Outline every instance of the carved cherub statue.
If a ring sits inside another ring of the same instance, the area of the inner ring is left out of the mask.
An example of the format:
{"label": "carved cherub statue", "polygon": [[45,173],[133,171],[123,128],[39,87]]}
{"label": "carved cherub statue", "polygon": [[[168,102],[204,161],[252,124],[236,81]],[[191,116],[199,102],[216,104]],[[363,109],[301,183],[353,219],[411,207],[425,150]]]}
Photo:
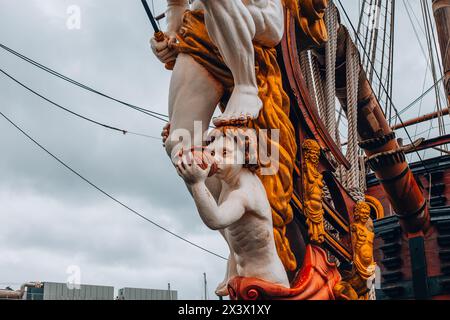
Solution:
{"label": "carved cherub statue", "polygon": [[191,192],[202,220],[210,229],[219,230],[229,245],[230,253],[227,274],[223,283],[217,288],[216,293],[223,296],[228,294],[227,287],[228,280],[238,276],[250,278],[255,278],[290,288],[286,272],[277,253],[274,240],[272,214],[265,190],[259,178],[255,173],[257,166],[257,158],[255,145],[257,141],[256,136],[251,129],[232,127],[225,127],[215,130],[209,135],[215,138],[204,152],[210,152],[215,158],[215,176],[222,185],[221,192],[217,202],[206,186],[205,182],[211,170],[211,164],[202,160],[200,164],[195,164],[194,160],[199,159],[198,155],[191,152],[183,155],[176,166],[179,174],[187,184]]}
{"label": "carved cherub statue", "polygon": [[375,264],[373,253],[373,243],[374,239],[373,224],[370,218],[370,206],[365,202],[361,201],[356,204],[354,211],[354,216],[355,222],[351,224],[351,234],[353,250],[353,261],[357,272],[362,279],[366,281],[373,276],[375,272],[376,262]]}
{"label": "carved cherub statue", "polygon": [[307,219],[308,233],[312,242],[318,244],[323,243],[325,234],[324,221],[323,217],[324,213],[322,201],[323,201],[323,190],[324,186],[322,174],[318,171],[318,167],[320,154],[320,147],[316,141],[307,138],[303,145],[305,163],[304,166],[304,212]]}

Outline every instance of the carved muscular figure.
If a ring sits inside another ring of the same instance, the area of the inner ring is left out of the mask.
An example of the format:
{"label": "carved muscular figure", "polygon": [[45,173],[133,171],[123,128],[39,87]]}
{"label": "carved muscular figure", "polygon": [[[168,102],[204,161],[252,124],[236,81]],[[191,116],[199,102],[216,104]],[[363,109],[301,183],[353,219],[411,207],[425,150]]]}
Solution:
{"label": "carved muscular figure", "polygon": [[376,264],[373,255],[373,242],[375,236],[373,230],[373,223],[370,217],[370,208],[368,204],[364,202],[358,202],[354,211],[355,222],[351,224],[352,243],[354,255],[353,258],[356,269],[362,279],[367,280],[374,275]]}
{"label": "carved muscular figure", "polygon": [[304,173],[304,187],[305,193],[304,198],[304,211],[307,219],[308,231],[310,239],[313,243],[320,244],[324,242],[325,231],[324,226],[324,217],[323,219],[324,212],[322,204],[323,198],[323,189],[324,185],[322,175],[318,169],[320,153],[320,146],[315,140],[307,139],[304,143],[303,148],[305,156]]}
{"label": "carved muscular figure", "polygon": [[[235,86],[224,113],[214,121],[217,125],[223,124],[230,120],[243,120],[257,117],[262,106],[262,102],[258,96],[258,89],[256,80],[253,41],[272,48],[280,42],[284,31],[284,21],[282,0],[195,0],[190,8],[188,0],[168,0],[166,39],[160,43],[152,38],[151,43],[153,51],[158,58],[164,63],[176,60],[171,81],[169,101],[169,114],[171,125],[171,132],[181,129],[186,129],[194,138],[194,121],[201,121],[203,130],[207,129],[217,105],[223,94],[223,88],[221,84],[191,57],[185,54],[178,54],[176,48],[176,35],[180,30],[183,15],[186,9],[200,9],[205,11],[205,21],[209,36],[217,47],[226,64],[233,74]],[[173,139],[169,138],[166,142],[166,149],[169,154],[179,142],[178,138]]]}
{"label": "carved muscular figure", "polygon": [[264,187],[258,177],[253,171],[255,167],[236,160],[245,158],[243,145],[246,137],[245,129],[238,129],[234,128],[235,132],[229,135],[226,131],[221,134],[214,133],[215,139],[207,150],[213,150],[216,166],[215,175],[221,184],[221,192],[216,202],[205,183],[212,166],[207,162],[203,168],[196,164],[192,152],[182,157],[176,167],[179,174],[184,180],[190,189],[200,215],[204,223],[213,230],[219,230],[226,240],[230,249],[230,257],[228,263],[228,270],[224,282],[220,284],[216,291],[217,295],[227,295],[227,284],[230,279],[237,276],[259,279],[289,288],[289,283],[286,272],[276,250],[273,232],[273,226],[271,210]]}
{"label": "carved muscular figure", "polygon": [[[195,0],[191,6],[188,0],[167,0],[168,6],[166,13],[168,23],[165,40],[161,42],[151,39],[152,50],[161,62],[166,63],[176,60],[171,80],[169,96],[169,114],[170,122],[164,129],[162,134],[166,150],[176,165],[180,150],[189,148],[193,145],[203,144],[203,133],[207,130],[216,108],[224,93],[224,86],[218,80],[188,54],[178,53],[176,48],[177,34],[180,30],[184,13],[187,9],[204,11],[209,36],[219,49],[220,53],[233,75],[235,86],[235,90],[230,98],[225,112],[216,122],[220,124],[227,120],[251,117],[257,117],[261,107],[255,76],[254,50],[252,40],[273,48],[281,39],[283,34],[283,23],[284,19],[281,0]],[[218,200],[221,184],[214,176],[205,181],[211,193]],[[180,142],[180,136],[188,137]],[[197,120],[197,130],[193,130]]]}

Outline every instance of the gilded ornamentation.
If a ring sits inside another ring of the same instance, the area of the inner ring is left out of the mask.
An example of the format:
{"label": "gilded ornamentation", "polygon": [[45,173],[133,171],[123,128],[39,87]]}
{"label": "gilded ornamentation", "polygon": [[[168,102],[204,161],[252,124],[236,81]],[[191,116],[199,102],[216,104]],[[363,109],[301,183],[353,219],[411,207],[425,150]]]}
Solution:
{"label": "gilded ornamentation", "polygon": [[374,239],[373,224],[370,217],[371,207],[368,202],[360,201],[355,205],[354,212],[354,221],[351,225],[351,239],[353,251],[353,271],[343,274],[343,280],[334,287],[333,291],[337,300],[367,300],[370,288],[367,287],[368,280],[372,278],[375,272],[376,264],[373,255],[373,243]]}
{"label": "gilded ornamentation", "polygon": [[324,217],[324,211],[322,202],[323,198],[323,188],[324,186],[322,174],[318,171],[318,167],[320,154],[320,146],[316,141],[309,139],[304,142],[303,147],[305,161],[304,168],[304,213],[307,219],[306,223],[307,223],[310,240],[314,243],[319,244],[323,243],[325,238]]}
{"label": "gilded ornamentation", "polygon": [[284,0],[285,5],[292,14],[295,17],[299,27],[299,43],[302,50],[312,47],[320,46],[328,40],[328,34],[324,19],[325,10],[328,6],[328,0]]}
{"label": "gilded ornamentation", "polygon": [[333,292],[336,300],[359,300],[359,297],[357,293],[350,283],[345,281],[341,281],[333,288]]}
{"label": "gilded ornamentation", "polygon": [[378,199],[372,196],[366,195],[365,198],[366,203],[369,205],[374,213],[372,216],[373,218],[374,216],[377,220],[385,217],[384,209],[382,205]]}

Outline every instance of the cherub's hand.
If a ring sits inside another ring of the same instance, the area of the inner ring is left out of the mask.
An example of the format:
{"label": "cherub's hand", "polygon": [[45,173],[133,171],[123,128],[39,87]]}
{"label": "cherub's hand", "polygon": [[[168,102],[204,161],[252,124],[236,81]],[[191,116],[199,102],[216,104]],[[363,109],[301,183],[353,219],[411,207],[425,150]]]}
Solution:
{"label": "cherub's hand", "polygon": [[207,179],[211,166],[210,164],[203,163],[204,169],[200,167],[200,163],[198,165],[194,159],[194,156],[192,152],[190,152],[186,155],[183,155],[176,165],[177,172],[184,180],[188,185],[193,185],[198,183],[203,182]]}
{"label": "cherub's hand", "polygon": [[178,52],[176,49],[176,32],[167,32],[163,41],[158,42],[153,36],[150,41],[152,50],[155,55],[162,63],[166,64],[176,60]]}

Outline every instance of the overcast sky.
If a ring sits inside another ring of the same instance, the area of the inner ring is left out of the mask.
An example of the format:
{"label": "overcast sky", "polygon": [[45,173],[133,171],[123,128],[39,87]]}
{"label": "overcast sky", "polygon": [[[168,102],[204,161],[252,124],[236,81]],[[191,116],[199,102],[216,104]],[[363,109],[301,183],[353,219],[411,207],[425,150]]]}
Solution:
{"label": "overcast sky", "polygon": [[[123,287],[166,288],[169,281],[184,299],[201,299],[203,294],[203,271],[208,275],[209,298],[213,298],[215,286],[222,280],[225,269],[225,262],[179,240],[137,217],[107,198],[65,169],[29,141],[0,117],[0,288],[10,285],[15,287],[26,281],[47,281],[66,282],[66,269],[74,264],[81,268],[81,283],[111,285],[117,289]],[[66,75],[123,100],[166,114],[170,75],[150,52],[148,41],[152,32],[140,2],[135,0],[0,0],[0,42]],[[171,230],[223,256],[227,256],[227,249],[221,237],[203,225],[184,186],[157,140],[113,132],[93,125],[57,109],[0,75],[0,110],[50,150],[81,173],[128,205]],[[34,89],[68,108],[99,121],[132,131],[158,136],[164,123],[82,90],[37,69],[0,49],[0,67]],[[423,87],[426,64],[408,20],[402,2],[398,2],[398,20],[395,72],[394,100],[399,110],[420,95]],[[81,10],[81,29],[69,30],[66,25],[69,5],[77,5]],[[356,0],[346,0],[342,3],[347,7],[355,24],[358,10]],[[431,96],[424,101],[421,113],[432,112],[435,104]],[[165,0],[155,0],[156,13],[164,12]],[[417,116],[417,106],[403,118]],[[418,12],[418,0],[408,0]],[[424,87],[432,83],[429,76]]]}

